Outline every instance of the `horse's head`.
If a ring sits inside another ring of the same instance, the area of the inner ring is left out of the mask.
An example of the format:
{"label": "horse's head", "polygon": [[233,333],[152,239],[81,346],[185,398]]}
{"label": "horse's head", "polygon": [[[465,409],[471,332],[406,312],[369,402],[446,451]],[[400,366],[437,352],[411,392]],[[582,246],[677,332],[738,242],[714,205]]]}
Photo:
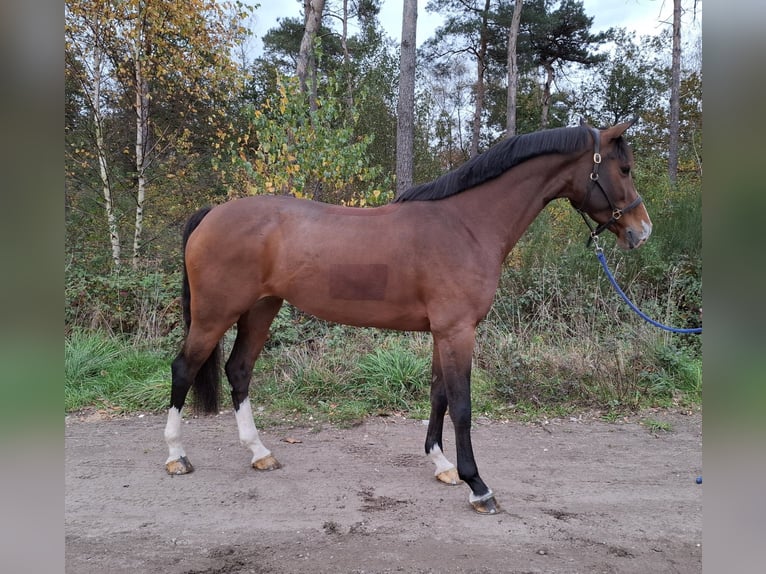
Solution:
{"label": "horse's head", "polygon": [[[591,128],[594,141],[593,152],[588,154],[582,169],[578,169],[578,181],[574,182],[574,195],[570,200],[574,208],[580,212],[591,230],[593,237],[607,229],[613,232],[617,237],[617,244],[624,249],[634,249],[643,244],[651,234],[652,224],[642,199],[636,191],[632,177],[632,172],[634,163],[632,151],[621,135],[638,119],[634,119],[603,130]],[[590,223],[585,214],[598,224],[594,228]]]}

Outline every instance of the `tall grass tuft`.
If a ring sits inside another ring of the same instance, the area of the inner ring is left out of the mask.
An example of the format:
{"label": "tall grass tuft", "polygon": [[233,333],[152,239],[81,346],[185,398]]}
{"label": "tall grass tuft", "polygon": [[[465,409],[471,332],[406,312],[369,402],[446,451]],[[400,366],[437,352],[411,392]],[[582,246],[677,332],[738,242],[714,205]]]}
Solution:
{"label": "tall grass tuft", "polygon": [[116,338],[108,336],[100,331],[92,331],[74,330],[65,340],[65,361],[64,368],[66,385],[76,387],[81,386],[101,375],[123,351],[123,347]]}
{"label": "tall grass tuft", "polygon": [[378,409],[409,410],[417,403],[427,398],[430,381],[430,358],[419,356],[407,347],[404,340],[395,340],[394,344],[384,348],[378,348],[361,357],[353,377],[354,391],[359,397],[364,397],[373,407]]}
{"label": "tall grass tuft", "polygon": [[100,332],[88,332],[74,331],[65,339],[65,410],[72,411],[87,407],[108,407],[114,411],[155,411],[164,410],[169,402],[170,382],[169,357],[165,352],[133,346],[130,341]]}

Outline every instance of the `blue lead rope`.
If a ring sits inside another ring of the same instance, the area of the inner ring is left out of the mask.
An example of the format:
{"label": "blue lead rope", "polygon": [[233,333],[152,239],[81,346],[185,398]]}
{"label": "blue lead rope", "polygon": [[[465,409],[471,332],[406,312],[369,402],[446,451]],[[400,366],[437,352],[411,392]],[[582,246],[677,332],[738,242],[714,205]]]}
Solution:
{"label": "blue lead rope", "polygon": [[633,311],[646,321],[659,328],[670,332],[686,334],[691,333],[702,333],[702,328],[676,328],[667,326],[652,319],[645,314],[630,300],[617,283],[608,266],[602,248],[596,246],[596,252],[597,256],[609,280],[617,292]]}

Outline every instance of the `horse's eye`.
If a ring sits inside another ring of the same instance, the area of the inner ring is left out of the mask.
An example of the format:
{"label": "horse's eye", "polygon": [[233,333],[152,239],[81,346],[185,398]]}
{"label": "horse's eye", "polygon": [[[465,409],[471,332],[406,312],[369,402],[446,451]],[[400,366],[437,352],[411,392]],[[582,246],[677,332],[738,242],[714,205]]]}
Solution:
{"label": "horse's eye", "polygon": [[630,166],[622,166],[620,169],[622,174],[625,176],[631,175],[630,174],[631,170]]}

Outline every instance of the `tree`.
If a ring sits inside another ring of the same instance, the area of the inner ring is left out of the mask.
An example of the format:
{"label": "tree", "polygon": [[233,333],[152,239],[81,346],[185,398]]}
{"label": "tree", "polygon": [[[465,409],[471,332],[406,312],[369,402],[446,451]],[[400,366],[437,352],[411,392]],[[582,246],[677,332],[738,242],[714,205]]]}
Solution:
{"label": "tree", "polygon": [[470,54],[475,62],[474,105],[469,156],[473,157],[479,154],[481,131],[484,119],[486,95],[486,84],[485,79],[489,65],[488,56],[490,46],[501,43],[495,23],[496,15],[492,10],[492,0],[430,0],[427,10],[447,15],[445,24],[437,30],[434,38],[425,43],[425,49],[430,56],[437,59],[448,58],[452,59],[466,53]]}
{"label": "tree", "polygon": [[[138,265],[143,242],[144,210],[150,170],[169,148],[184,144],[185,134],[170,124],[152,125],[150,99],[159,102],[161,92],[169,91],[188,100],[190,104],[185,112],[195,114],[195,106],[215,98],[214,90],[219,89],[224,76],[234,71],[229,51],[238,32],[237,26],[227,19],[228,5],[220,5],[211,0],[190,0],[181,4],[164,0],[141,0],[125,3],[119,18],[120,26],[116,28],[117,33],[114,54],[120,61],[117,68],[125,84],[134,91],[135,129],[135,154],[136,204],[132,261],[134,267]],[[237,13],[234,20],[239,20],[244,14]],[[177,70],[184,70],[185,75],[178,74]]]}
{"label": "tree", "polygon": [[[164,0],[134,0],[119,2],[104,0],[84,0],[66,5],[67,37],[71,62],[67,68],[74,74],[83,69],[82,81],[94,87],[105,83],[107,73],[112,96],[109,120],[117,126],[111,133],[115,141],[106,141],[104,129],[95,130],[93,155],[98,156],[101,150],[111,149],[113,163],[126,170],[121,176],[131,194],[133,217],[132,264],[137,266],[143,254],[147,203],[151,198],[155,208],[162,202],[161,187],[166,179],[185,174],[184,160],[195,157],[195,146],[210,148],[227,122],[223,101],[234,88],[236,68],[231,58],[231,50],[235,41],[243,32],[239,23],[247,13],[238,5],[212,0],[191,0],[181,3]],[[118,236],[111,231],[114,266],[119,266]],[[104,203],[114,208],[115,170],[108,174],[112,201]],[[132,114],[132,142],[128,143],[129,131],[124,120]],[[90,107],[98,116],[100,103],[93,102]],[[133,165],[129,168],[124,158],[131,156]],[[95,124],[104,126],[106,116]],[[100,68],[100,75],[91,72]],[[199,145],[202,138],[206,146]]]}
{"label": "tree", "polygon": [[[335,97],[329,86],[336,80],[341,81],[345,88],[344,122],[354,126],[355,135],[360,138],[375,135],[366,151],[371,165],[381,166],[388,173],[396,172],[396,108],[399,74],[399,62],[391,47],[394,43],[387,38],[378,21],[379,0],[343,0],[343,4],[327,2],[314,46],[321,57],[315,58],[317,98]],[[303,22],[296,19],[281,19],[278,25],[267,32],[263,38],[265,54],[252,65],[246,100],[251,103],[260,104],[276,91],[276,82],[279,75],[287,77],[294,75],[304,29]],[[365,118],[365,122],[355,122],[352,116],[354,112]],[[364,92],[364,97],[358,97],[359,92]]]}
{"label": "tree", "polygon": [[431,117],[429,121],[432,132],[430,136],[440,170],[437,176],[451,170],[468,160],[469,147],[467,143],[468,139],[463,132],[463,113],[470,105],[474,77],[464,60],[456,58],[437,62],[425,71],[426,84],[423,89],[431,108]]}
{"label": "tree", "polygon": [[[304,21],[305,27],[301,43],[296,66],[297,77],[299,78],[301,89],[304,93],[310,94],[309,102],[311,111],[316,109],[317,88],[316,75],[316,69],[314,49],[314,42],[321,24],[325,0],[304,0]],[[310,93],[308,89],[308,76],[310,72],[313,80]]]}
{"label": "tree", "polygon": [[412,186],[413,178],[414,103],[415,83],[416,47],[417,0],[403,0],[403,18],[400,57],[400,70],[399,93],[397,105],[397,151],[396,174],[396,192],[398,196]]}
{"label": "tree", "polygon": [[678,172],[679,141],[680,127],[680,96],[681,74],[681,0],[673,0],[672,37],[671,67],[669,140],[668,145],[668,175],[671,182],[675,184],[677,180]]}
{"label": "tree", "polygon": [[353,38],[349,36],[349,24],[352,19],[356,19],[362,29],[363,36],[375,43],[374,38],[377,19],[380,9],[380,0],[342,0],[340,14],[330,11],[329,15],[341,21],[341,30],[340,41],[343,57],[343,68],[346,79],[347,95],[347,102],[349,106],[353,106],[354,80],[353,75],[352,50]]}
{"label": "tree", "polygon": [[507,73],[508,77],[507,96],[507,110],[506,137],[510,137],[516,135],[516,113],[518,78],[517,55],[517,43],[520,24],[523,0],[515,0],[513,11],[512,21],[508,35],[508,48],[507,52],[508,56]]}
{"label": "tree", "polygon": [[[379,0],[343,0],[338,9],[331,3],[325,3],[320,22],[311,44],[307,43],[307,22],[294,18],[281,19],[278,26],[269,30],[263,38],[264,54],[255,67],[261,69],[273,68],[285,75],[297,73],[304,76],[302,84],[304,91],[314,98],[321,92],[323,79],[342,73],[346,87],[346,98],[349,106],[353,105],[354,91],[359,84],[359,75],[364,71],[365,61],[377,58],[381,49],[382,37],[377,18],[380,9]],[[350,35],[353,25],[358,29],[358,34]],[[310,46],[308,56],[301,51]],[[334,28],[340,22],[340,33]]]}
{"label": "tree", "polygon": [[659,106],[666,93],[665,65],[662,60],[661,55],[664,50],[664,36],[646,36],[636,42],[635,35],[623,29],[614,30],[614,47],[605,60],[594,67],[595,73],[583,81],[573,107],[579,114],[589,118],[592,125],[613,125],[635,114],[643,115]]}
{"label": "tree", "polygon": [[472,135],[470,157],[476,157],[479,152],[479,141],[484,109],[486,89],[485,76],[487,65],[487,50],[489,38],[490,0],[485,0],[483,8],[480,13],[479,42],[479,47],[476,54],[477,66],[477,71],[474,119],[473,118]]}
{"label": "tree", "polygon": [[66,45],[66,75],[68,80],[74,82],[82,95],[92,123],[92,144],[94,148],[90,153],[81,140],[74,148],[73,160],[82,164],[88,155],[97,157],[98,171],[104,201],[103,205],[107,224],[112,264],[117,270],[121,263],[121,243],[113,201],[114,194],[110,177],[109,154],[105,141],[106,87],[108,80],[109,66],[105,53],[105,37],[109,14],[107,10],[96,12],[89,15],[83,9],[86,5],[79,3],[65,7],[67,17],[65,29]]}
{"label": "tree", "polygon": [[[247,185],[237,195],[264,193],[288,195],[339,204],[354,205],[367,205],[386,199],[378,184],[388,182],[382,177],[380,168],[368,166],[365,159],[372,136],[358,137],[354,132],[360,116],[355,110],[345,110],[342,83],[333,77],[325,79],[330,92],[326,98],[320,95],[316,111],[309,112],[312,120],[307,121],[305,104],[306,98],[296,78],[277,78],[276,89],[261,102],[248,108],[249,129],[240,137],[239,146],[231,148],[229,163],[233,162],[243,169]],[[364,100],[365,94],[362,90],[359,99]]]}
{"label": "tree", "polygon": [[548,127],[553,85],[557,74],[568,64],[575,63],[588,67],[603,60],[605,56],[597,54],[594,50],[609,39],[611,31],[593,34],[589,31],[594,19],[584,12],[583,2],[576,0],[562,0],[558,8],[553,9],[553,0],[531,0],[522,18],[522,24],[529,43],[529,53],[533,64],[541,68],[544,75],[541,107],[540,128]]}

